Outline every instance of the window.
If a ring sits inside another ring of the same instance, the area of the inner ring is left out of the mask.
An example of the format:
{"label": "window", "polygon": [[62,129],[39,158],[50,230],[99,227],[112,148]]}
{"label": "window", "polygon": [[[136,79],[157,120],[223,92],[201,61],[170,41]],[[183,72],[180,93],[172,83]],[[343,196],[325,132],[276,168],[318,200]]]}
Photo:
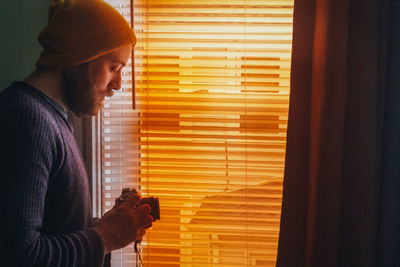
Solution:
{"label": "window", "polygon": [[[107,101],[97,120],[99,135],[100,183],[94,185],[102,194],[102,201],[96,201],[100,213],[111,208],[122,187],[140,187],[143,196],[159,196],[161,208],[161,220],[156,222],[142,243],[142,257],[146,266],[275,266],[280,218],[289,91],[293,6],[293,1],[265,0],[202,0],[198,1],[180,0],[131,0],[108,0],[130,19],[131,9],[134,13],[134,29],[138,40],[134,55],[135,98],[136,109],[132,111],[132,70],[130,62],[123,73],[123,89]],[[113,254],[112,266],[135,266],[136,254],[131,246]]]}

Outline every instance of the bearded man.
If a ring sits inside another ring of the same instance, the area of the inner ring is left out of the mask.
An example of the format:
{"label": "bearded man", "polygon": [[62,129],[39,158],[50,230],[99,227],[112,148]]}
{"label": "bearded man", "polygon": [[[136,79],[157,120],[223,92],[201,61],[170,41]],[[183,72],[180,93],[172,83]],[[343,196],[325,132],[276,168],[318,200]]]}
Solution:
{"label": "bearded man", "polygon": [[39,35],[39,40],[44,49],[36,63],[37,69],[23,81],[15,82],[0,93],[0,192],[3,215],[1,229],[0,266],[62,266],[75,267],[79,266],[94,267],[103,265],[104,255],[113,250],[122,248],[135,241],[141,239],[153,221],[148,204],[140,205],[141,198],[139,194],[133,194],[123,204],[116,206],[103,216],[97,225],[92,224],[92,209],[86,169],[73,134],[74,130],[67,113],[71,111],[79,115],[96,115],[102,106],[105,96],[113,96],[113,91],[121,88],[121,69],[126,65],[136,39],[130,26],[120,13],[106,3],[100,0],[53,1],[49,14],[49,23]]}

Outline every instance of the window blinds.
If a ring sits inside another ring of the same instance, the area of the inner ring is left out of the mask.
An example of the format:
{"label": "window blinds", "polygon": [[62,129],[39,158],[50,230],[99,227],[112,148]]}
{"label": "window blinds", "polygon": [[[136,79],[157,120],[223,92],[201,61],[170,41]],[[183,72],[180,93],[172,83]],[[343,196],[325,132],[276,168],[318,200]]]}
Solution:
{"label": "window blinds", "polygon": [[[142,255],[145,266],[275,266],[280,217],[288,105],[293,9],[293,1],[265,0],[203,0],[199,1],[179,0],[132,0],[133,6],[117,0],[111,2],[122,10],[130,20],[131,6],[134,13],[134,28],[137,39],[134,56],[136,110],[131,110],[131,71],[128,66],[124,73],[124,89],[106,102],[105,108],[101,111],[103,204],[105,210],[111,207],[122,187],[140,185],[143,196],[159,196],[161,208],[161,221],[157,221],[142,242]],[[132,247],[113,254],[113,266],[134,266],[135,257]]]}
{"label": "window blinds", "polygon": [[[138,110],[132,110],[132,73],[132,60],[129,60],[126,67],[122,71],[122,86],[121,90],[115,91],[113,98],[106,98],[104,102],[104,107],[100,112],[95,125],[98,134],[97,138],[99,139],[97,152],[101,167],[100,174],[98,178],[101,182],[101,190],[93,189],[93,191],[101,191],[101,210],[103,214],[113,207],[115,199],[121,194],[122,187],[129,187],[139,189],[138,171],[139,163],[139,153],[137,139],[138,125]],[[132,244],[124,249],[112,252],[111,263],[111,267],[131,267],[136,266],[136,255]],[[121,12],[128,22],[131,22],[131,10],[133,7],[130,0],[104,0]],[[96,180],[92,183],[96,185]]]}

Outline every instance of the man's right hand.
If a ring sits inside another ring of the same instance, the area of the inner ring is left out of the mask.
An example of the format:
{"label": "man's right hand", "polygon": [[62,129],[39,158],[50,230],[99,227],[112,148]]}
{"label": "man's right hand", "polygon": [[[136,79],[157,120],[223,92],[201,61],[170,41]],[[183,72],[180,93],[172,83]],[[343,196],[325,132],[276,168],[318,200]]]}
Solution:
{"label": "man's right hand", "polygon": [[125,202],[119,205],[116,205],[102,217],[94,229],[99,234],[103,241],[104,248],[106,254],[114,250],[122,248],[137,240],[141,240],[145,233],[146,229],[152,226],[153,217],[149,214],[151,209],[150,205],[146,204],[140,205],[141,197],[139,193],[129,195]]}

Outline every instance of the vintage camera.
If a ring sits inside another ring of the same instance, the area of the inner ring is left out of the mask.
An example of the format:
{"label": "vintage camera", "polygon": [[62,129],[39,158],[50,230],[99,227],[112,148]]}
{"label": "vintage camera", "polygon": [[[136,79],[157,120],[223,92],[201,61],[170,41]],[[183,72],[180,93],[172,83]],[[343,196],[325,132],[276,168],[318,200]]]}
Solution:
{"label": "vintage camera", "polygon": [[[153,219],[153,221],[160,220],[160,218],[159,199],[155,197],[145,197],[141,199],[140,205],[145,204],[149,204],[151,208],[150,215],[152,215]],[[120,197],[116,200],[116,204],[119,205],[125,201],[130,194],[134,194],[138,192],[134,189],[127,188],[123,188]]]}

